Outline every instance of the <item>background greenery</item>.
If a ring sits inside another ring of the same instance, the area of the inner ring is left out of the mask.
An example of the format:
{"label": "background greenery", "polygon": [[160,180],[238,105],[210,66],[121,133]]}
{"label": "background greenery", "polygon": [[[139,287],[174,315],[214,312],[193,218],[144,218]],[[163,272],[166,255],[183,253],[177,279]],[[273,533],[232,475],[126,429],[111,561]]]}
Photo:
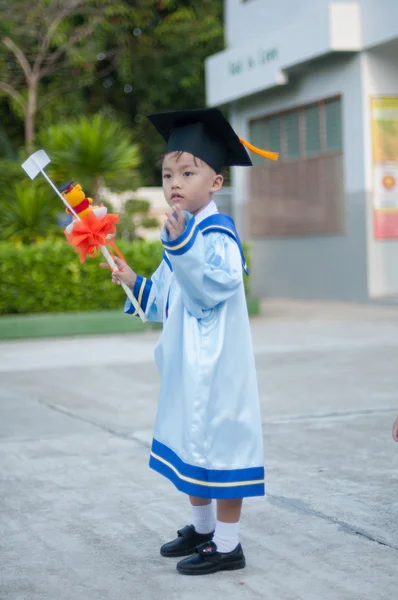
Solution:
{"label": "background greenery", "polygon": [[[100,311],[110,309],[121,309],[125,299],[124,293],[119,286],[113,285],[108,271],[99,267],[100,258],[89,259],[82,265],[72,247],[62,240],[46,240],[39,243],[28,245],[18,245],[0,242],[0,315],[8,315],[92,311]],[[137,240],[130,242],[119,240],[117,245],[127,261],[139,274],[150,278],[162,260],[162,243]],[[247,294],[249,289],[249,278],[245,276],[244,281]],[[245,243],[244,248],[246,256],[250,263],[249,249]]]}
{"label": "background greenery", "polygon": [[[99,260],[88,260],[81,266],[78,256],[66,242],[63,231],[69,219],[60,200],[42,177],[32,182],[21,169],[21,164],[34,149],[45,148],[51,159],[47,172],[58,187],[69,180],[81,183],[86,194],[97,204],[103,202],[99,191],[105,186],[112,191],[132,191],[141,186],[160,185],[158,159],[164,150],[164,142],[145,117],[149,113],[205,106],[204,66],[206,57],[223,49],[223,0],[46,0],[0,0],[0,315],[30,315],[50,313],[121,309],[125,296],[98,265]],[[120,215],[118,245],[128,262],[141,274],[150,276],[161,260],[161,244],[141,241],[137,235],[138,229],[157,225],[148,215],[148,202],[137,199],[128,201]],[[10,316],[9,328],[11,336],[15,320]]]}
{"label": "background greenery", "polygon": [[82,115],[91,116],[99,113],[117,121],[139,149],[140,163],[137,172],[141,185],[159,185],[156,161],[163,148],[162,140],[144,117],[152,112],[205,106],[204,65],[205,58],[223,49],[223,0],[67,0],[0,0],[0,157],[16,158],[22,149],[30,152],[37,148],[41,133],[50,126],[62,127],[64,123]]}
{"label": "background greenery", "polygon": [[[54,240],[47,240],[39,244],[18,246],[0,242],[0,314],[17,314],[101,310],[122,308],[125,297],[122,289],[112,284],[109,272],[99,267],[100,259],[89,259],[81,266],[78,256],[66,242]],[[149,278],[162,260],[162,248],[160,242],[137,241],[131,244],[121,241],[116,244],[130,265],[134,265],[138,273]]]}

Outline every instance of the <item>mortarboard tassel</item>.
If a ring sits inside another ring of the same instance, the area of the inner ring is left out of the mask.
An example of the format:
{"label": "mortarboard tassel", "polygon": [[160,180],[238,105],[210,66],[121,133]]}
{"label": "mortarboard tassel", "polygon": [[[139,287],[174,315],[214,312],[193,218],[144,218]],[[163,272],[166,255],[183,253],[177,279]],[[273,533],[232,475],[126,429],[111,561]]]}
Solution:
{"label": "mortarboard tassel", "polygon": [[240,137],[239,138],[240,142],[249,150],[256,154],[268,159],[273,160],[278,160],[279,156],[279,153],[260,149],[250,143],[244,139]]}

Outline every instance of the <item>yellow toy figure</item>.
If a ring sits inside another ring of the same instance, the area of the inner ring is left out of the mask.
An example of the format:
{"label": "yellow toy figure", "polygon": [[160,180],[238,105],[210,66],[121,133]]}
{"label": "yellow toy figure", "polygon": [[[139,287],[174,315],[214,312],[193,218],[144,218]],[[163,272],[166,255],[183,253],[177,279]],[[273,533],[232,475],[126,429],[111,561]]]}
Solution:
{"label": "yellow toy figure", "polygon": [[[92,206],[92,198],[86,197],[81,185],[79,184],[74,185],[73,182],[69,182],[60,187],[59,190],[72,208],[74,212],[78,215],[80,219],[84,219],[90,210],[93,210],[94,214],[101,220],[107,213],[107,208],[103,206]],[[73,229],[74,221],[65,229],[68,233]],[[71,210],[67,207],[66,211],[68,214],[72,214]]]}
{"label": "yellow toy figure", "polygon": [[[68,203],[73,209],[76,214],[78,214],[81,219],[84,219],[90,209],[90,205],[92,204],[92,199],[84,196],[85,194],[80,184],[74,185],[72,181],[63,185],[59,190]],[[72,214],[68,207],[66,210],[67,213]]]}
{"label": "yellow toy figure", "polygon": [[73,215],[73,221],[65,228],[65,234],[68,241],[76,250],[80,255],[80,261],[83,263],[88,255],[92,257],[98,253],[99,246],[109,244],[124,261],[120,252],[111,240],[114,236],[116,232],[116,224],[119,220],[119,216],[115,214],[108,214],[107,208],[103,206],[92,206],[92,199],[86,196],[80,184],[74,185],[74,182],[69,182],[58,188],[66,202],[71,208],[67,208],[66,212]]}

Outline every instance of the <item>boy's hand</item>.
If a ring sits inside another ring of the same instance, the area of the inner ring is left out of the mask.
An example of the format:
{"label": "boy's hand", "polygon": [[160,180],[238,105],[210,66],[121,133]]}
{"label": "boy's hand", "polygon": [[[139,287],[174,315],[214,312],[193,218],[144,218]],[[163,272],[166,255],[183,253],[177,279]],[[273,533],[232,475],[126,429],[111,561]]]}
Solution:
{"label": "boy's hand", "polygon": [[392,434],[393,438],[397,443],[398,441],[398,415],[394,423],[393,428]]}
{"label": "boy's hand", "polygon": [[173,211],[166,212],[167,218],[165,222],[165,226],[172,240],[177,239],[185,230],[185,217],[181,208],[180,205],[176,204]]}
{"label": "boy's hand", "polygon": [[[115,257],[114,260],[118,269],[117,271],[112,271],[112,282],[116,284],[120,285],[122,280],[129,288],[133,289],[136,281],[137,276],[135,272],[123,261],[119,258]],[[110,269],[109,263],[100,263],[100,267]]]}

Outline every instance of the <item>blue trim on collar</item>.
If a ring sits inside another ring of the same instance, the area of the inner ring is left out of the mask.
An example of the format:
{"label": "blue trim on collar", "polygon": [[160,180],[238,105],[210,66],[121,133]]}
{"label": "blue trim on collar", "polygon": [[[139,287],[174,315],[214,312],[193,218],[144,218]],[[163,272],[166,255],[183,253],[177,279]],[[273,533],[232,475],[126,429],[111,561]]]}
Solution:
{"label": "blue trim on collar", "polygon": [[194,218],[192,217],[188,223],[184,231],[177,239],[168,241],[164,240],[161,236],[161,241],[165,250],[172,255],[179,255],[183,254],[189,250],[194,244],[198,231]]}
{"label": "blue trim on collar", "polygon": [[224,233],[236,241],[241,255],[243,269],[248,276],[249,272],[240,239],[235,226],[233,219],[226,214],[216,213],[204,219],[196,225],[201,231],[203,235],[212,232],[219,232]]}

